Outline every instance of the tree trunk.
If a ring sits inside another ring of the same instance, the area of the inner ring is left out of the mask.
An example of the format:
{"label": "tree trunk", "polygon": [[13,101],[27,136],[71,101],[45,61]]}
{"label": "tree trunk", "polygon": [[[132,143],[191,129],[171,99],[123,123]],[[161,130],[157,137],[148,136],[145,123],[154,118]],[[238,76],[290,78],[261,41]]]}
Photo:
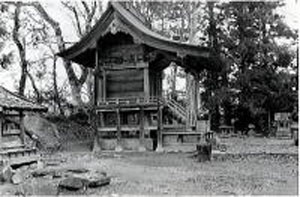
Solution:
{"label": "tree trunk", "polygon": [[55,57],[54,56],[53,63],[53,69],[52,73],[53,79],[54,97],[54,101],[58,106],[59,111],[61,115],[64,115],[64,112],[61,105],[60,97],[58,89],[57,80],[56,66],[56,62],[57,58]]}
{"label": "tree trunk", "polygon": [[82,106],[83,104],[83,102],[81,96],[81,86],[77,86],[73,85],[71,89],[72,97],[74,102],[76,103],[73,103],[77,106]]}
{"label": "tree trunk", "polygon": [[19,34],[20,24],[19,17],[21,9],[21,7],[20,3],[17,3],[16,6],[14,16],[14,22],[13,35],[12,35],[14,43],[15,43],[18,49],[20,58],[21,76],[19,83],[19,94],[24,96],[25,89],[26,87],[27,69],[27,64],[26,57],[25,48],[22,44],[19,38]]}
{"label": "tree trunk", "polygon": [[36,99],[37,103],[42,103],[42,97],[39,90],[36,85],[36,84],[32,75],[27,71],[27,75],[29,78],[31,82],[33,88],[36,95]]}
{"label": "tree trunk", "polygon": [[19,89],[18,93],[23,96],[24,96],[25,92],[26,84],[27,77],[26,73],[27,73],[26,71],[27,67],[27,63],[23,62],[21,62],[21,77],[19,83]]}
{"label": "tree trunk", "polygon": [[[81,67],[82,71],[82,73],[79,79],[77,77],[70,61],[69,61],[65,59],[63,61],[64,68],[65,67],[71,89],[72,97],[74,101],[76,106],[82,106],[83,102],[81,96],[81,90],[82,86],[86,80],[88,73],[88,69]],[[57,40],[57,44],[60,52],[64,51],[66,48],[61,29],[58,22],[51,18],[45,10],[41,5],[40,3],[35,2],[31,4],[40,14],[42,18],[50,24],[54,31]]]}
{"label": "tree trunk", "polygon": [[87,80],[87,87],[89,99],[89,103],[92,105],[94,101],[95,92],[94,91],[94,79],[93,70],[94,69],[90,68],[88,70],[88,76],[86,82]]}
{"label": "tree trunk", "polygon": [[[198,100],[199,96],[195,94],[199,91],[195,89],[198,88],[198,84],[196,85],[198,77],[194,77],[193,74],[198,76],[198,73],[187,73],[186,76],[186,81],[187,107],[187,123],[188,123],[187,127],[196,126],[197,122],[197,115],[198,105],[197,105],[199,101]],[[189,13],[187,18],[188,22],[187,22],[189,33],[189,42],[192,43],[193,41],[196,30],[196,24],[194,20],[194,16],[191,16],[190,13],[194,14],[194,9],[189,6],[186,7],[186,12]],[[184,27],[184,21],[182,21],[182,27]]]}
{"label": "tree trunk", "polygon": [[171,72],[172,76],[171,75],[172,80],[171,89],[171,98],[176,100],[177,95],[176,94],[176,79],[178,68],[177,64],[173,63],[173,69],[172,67],[173,72]]}
{"label": "tree trunk", "polygon": [[195,105],[196,100],[195,99],[196,97],[195,92],[196,94],[195,87],[195,81],[192,74],[188,73],[186,75],[186,85],[187,103],[186,110],[187,118],[186,125],[187,129],[190,129],[191,126],[195,126],[196,124],[196,116],[195,111],[196,103]]}

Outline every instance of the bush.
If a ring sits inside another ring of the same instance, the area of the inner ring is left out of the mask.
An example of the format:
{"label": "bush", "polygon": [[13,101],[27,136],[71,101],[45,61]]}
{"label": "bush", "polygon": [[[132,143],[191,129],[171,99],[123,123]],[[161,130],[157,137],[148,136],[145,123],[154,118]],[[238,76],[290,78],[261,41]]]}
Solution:
{"label": "bush", "polygon": [[73,114],[72,113],[69,117],[69,120],[76,122],[82,125],[85,125],[89,124],[89,116],[86,112],[82,110],[83,111],[78,111],[77,113]]}

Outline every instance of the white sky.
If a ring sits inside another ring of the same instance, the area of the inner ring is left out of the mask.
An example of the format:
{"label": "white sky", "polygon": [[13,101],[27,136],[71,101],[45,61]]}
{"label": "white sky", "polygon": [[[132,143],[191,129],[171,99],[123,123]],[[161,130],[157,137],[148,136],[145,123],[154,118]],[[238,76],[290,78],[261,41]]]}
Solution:
{"label": "white sky", "polygon": [[[53,1],[45,0],[40,1],[45,5],[45,7],[51,16],[61,24],[62,29],[65,40],[69,42],[74,42],[78,41],[72,24],[70,16],[66,12],[61,5],[59,0],[51,0]],[[285,0],[286,4],[280,11],[285,17],[286,23],[293,28],[299,28],[299,4],[300,3],[296,4],[296,0]],[[18,81],[19,77],[19,69],[18,65],[12,65],[16,69],[11,69],[7,71],[1,69],[0,74],[0,85],[1,85],[15,92],[15,88],[13,82]],[[58,78],[61,85],[67,79],[64,68],[60,65],[58,65]],[[179,85],[178,89],[184,89],[185,83],[184,85],[184,80],[177,83]],[[102,0],[103,5],[106,5],[107,0]],[[29,80],[28,83],[29,84]]]}

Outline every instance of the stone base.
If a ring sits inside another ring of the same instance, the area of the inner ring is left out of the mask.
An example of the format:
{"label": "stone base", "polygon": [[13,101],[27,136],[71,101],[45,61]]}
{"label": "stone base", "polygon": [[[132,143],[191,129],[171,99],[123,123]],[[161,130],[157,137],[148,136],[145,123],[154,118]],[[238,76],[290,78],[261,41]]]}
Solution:
{"label": "stone base", "polygon": [[117,145],[115,148],[115,151],[118,152],[122,152],[123,151],[123,147],[121,145]]}
{"label": "stone base", "polygon": [[96,153],[101,151],[101,148],[97,139],[98,138],[95,138],[93,146],[93,152]]}
{"label": "stone base", "polygon": [[201,137],[201,133],[197,134],[199,135],[188,134],[166,135],[166,133],[163,137],[163,144],[166,145],[173,144],[177,144],[179,145],[185,143],[194,143],[196,144],[200,142]]}
{"label": "stone base", "polygon": [[158,152],[164,152],[164,149],[163,148],[159,143],[155,151]]}
{"label": "stone base", "polygon": [[138,151],[141,152],[145,152],[146,150],[146,148],[145,147],[141,145],[142,146],[138,147]]}
{"label": "stone base", "polygon": [[100,149],[103,150],[124,151],[122,150],[141,151],[152,151],[153,149],[153,143],[152,139],[148,138],[143,140],[144,143],[141,143],[139,138],[122,138],[119,145],[117,142],[117,139],[101,139],[99,145],[100,143]]}

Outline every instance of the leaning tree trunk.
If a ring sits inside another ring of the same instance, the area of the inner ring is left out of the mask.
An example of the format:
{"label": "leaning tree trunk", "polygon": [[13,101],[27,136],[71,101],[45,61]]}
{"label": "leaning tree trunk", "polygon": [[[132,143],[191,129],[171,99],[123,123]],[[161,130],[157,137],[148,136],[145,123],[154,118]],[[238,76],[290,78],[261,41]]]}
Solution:
{"label": "leaning tree trunk", "polygon": [[42,96],[38,88],[32,75],[28,72],[27,71],[27,75],[29,79],[30,80],[36,96],[36,99],[37,103],[42,103],[43,99],[42,100]]}
{"label": "leaning tree trunk", "polygon": [[27,66],[27,64],[23,62],[22,61],[21,59],[21,77],[19,83],[19,89],[18,93],[23,96],[24,96],[25,92],[26,84],[27,76],[26,72]]}

